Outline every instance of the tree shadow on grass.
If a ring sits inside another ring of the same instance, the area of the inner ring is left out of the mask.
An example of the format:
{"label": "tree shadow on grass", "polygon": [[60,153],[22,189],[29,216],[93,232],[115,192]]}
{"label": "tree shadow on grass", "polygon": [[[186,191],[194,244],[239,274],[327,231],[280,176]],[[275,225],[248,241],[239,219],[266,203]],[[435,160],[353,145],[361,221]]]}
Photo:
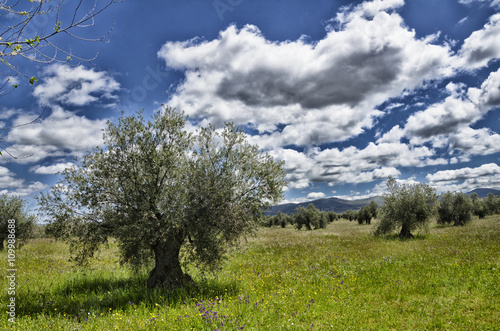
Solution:
{"label": "tree shadow on grass", "polygon": [[219,280],[210,280],[204,279],[197,281],[195,286],[191,285],[173,290],[159,289],[150,289],[146,287],[147,273],[141,273],[128,278],[120,279],[102,276],[77,274],[62,285],[55,288],[48,288],[44,291],[39,291],[35,293],[19,293],[16,298],[20,315],[53,315],[66,314],[69,318],[73,318],[78,320],[87,318],[89,314],[104,314],[119,310],[125,310],[132,307],[143,306],[149,307],[166,306],[173,306],[180,303],[191,303],[216,297],[222,298],[226,295],[236,295],[239,291],[238,283],[234,281],[226,282]]}

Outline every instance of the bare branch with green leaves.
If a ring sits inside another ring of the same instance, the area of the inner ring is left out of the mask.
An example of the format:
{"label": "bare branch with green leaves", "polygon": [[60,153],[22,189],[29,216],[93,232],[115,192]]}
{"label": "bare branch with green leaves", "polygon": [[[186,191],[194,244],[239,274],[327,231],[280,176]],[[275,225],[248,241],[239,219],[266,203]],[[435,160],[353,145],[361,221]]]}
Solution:
{"label": "bare branch with green leaves", "polygon": [[[107,42],[106,38],[114,27],[103,33],[99,32],[98,36],[90,38],[77,33],[78,28],[88,29],[94,26],[96,17],[101,14],[111,6],[125,0],[108,0],[103,5],[96,0],[92,3],[81,0],[75,2],[72,15],[63,18],[62,8],[68,3],[61,0],[36,0],[20,1],[0,0],[0,15],[7,19],[3,20],[7,25],[0,25],[0,61],[3,65],[0,74],[4,79],[0,84],[0,96],[7,94],[19,86],[15,77],[21,77],[25,79],[32,85],[37,81],[36,77],[19,69],[17,65],[18,58],[47,65],[54,62],[67,63],[73,60],[87,62],[94,60],[96,56],[89,58],[80,57],[69,49],[59,46],[57,42],[58,36],[68,36],[79,41],[90,42]],[[47,21],[47,25],[53,28],[45,30],[45,23],[42,27],[36,19],[43,19]]]}

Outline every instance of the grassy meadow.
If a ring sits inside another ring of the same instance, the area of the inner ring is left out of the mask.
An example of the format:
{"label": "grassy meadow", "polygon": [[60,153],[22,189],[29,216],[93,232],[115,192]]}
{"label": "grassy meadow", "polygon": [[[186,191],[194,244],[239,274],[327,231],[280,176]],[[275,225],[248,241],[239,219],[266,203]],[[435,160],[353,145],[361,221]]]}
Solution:
{"label": "grassy meadow", "polygon": [[[158,290],[148,290],[145,285],[149,266],[137,274],[120,266],[117,260],[115,245],[102,250],[89,268],[76,270],[68,260],[70,256],[66,244],[48,239],[36,239],[17,250],[16,325],[8,322],[6,313],[0,323],[1,329],[36,330],[318,330],[500,330],[500,216],[491,216],[462,227],[432,225],[429,232],[417,234],[415,240],[401,240],[395,236],[376,238],[372,234],[376,221],[369,226],[343,220],[333,222],[324,230],[298,231],[293,228],[261,228],[255,237],[249,238],[223,262],[221,270],[214,274],[204,274],[194,266],[185,267],[199,284],[197,288],[183,289],[169,293]],[[9,303],[8,284],[6,277],[2,279],[1,303]],[[6,252],[1,252],[0,257],[4,264],[4,270],[8,269]]]}

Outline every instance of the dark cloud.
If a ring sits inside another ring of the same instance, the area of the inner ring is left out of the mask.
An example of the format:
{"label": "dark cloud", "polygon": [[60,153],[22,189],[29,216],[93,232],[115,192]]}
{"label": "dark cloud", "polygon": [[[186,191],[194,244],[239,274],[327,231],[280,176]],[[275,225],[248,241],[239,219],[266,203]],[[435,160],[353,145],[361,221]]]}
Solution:
{"label": "dark cloud", "polygon": [[495,57],[497,53],[494,49],[481,47],[472,50],[467,54],[466,54],[465,58],[467,62],[470,66],[479,66],[484,65],[484,63]]}
{"label": "dark cloud", "polygon": [[317,75],[308,78],[316,82],[313,84],[305,84],[305,82],[298,82],[305,87],[303,91],[301,105],[305,108],[318,108],[332,105],[347,104],[351,106],[355,106],[364,100],[368,95],[382,91],[396,79],[401,72],[401,65],[403,61],[402,50],[399,48],[389,46],[385,46],[381,51],[371,50],[367,52],[356,52],[342,58],[338,61],[332,61],[331,66]]}
{"label": "dark cloud", "polygon": [[445,134],[449,134],[454,133],[458,131],[460,125],[469,124],[471,119],[461,119],[455,118],[451,115],[446,118],[441,118],[442,122],[437,122],[432,125],[428,125],[410,129],[407,130],[407,134],[413,137],[429,138]]}
{"label": "dark cloud", "polygon": [[360,51],[345,55],[339,59],[332,59],[327,67],[318,72],[311,72],[303,77],[295,77],[289,72],[272,68],[256,68],[247,73],[235,72],[224,77],[217,89],[217,95],[224,99],[240,101],[249,106],[258,106],[271,107],[298,104],[307,109],[315,109],[333,105],[347,104],[351,106],[355,106],[364,100],[370,94],[376,92],[382,92],[390,83],[396,79],[401,71],[403,60],[402,50],[396,47],[386,46],[379,50]]}
{"label": "dark cloud", "polygon": [[276,72],[271,69],[258,68],[248,73],[243,73],[237,72],[228,77],[224,77],[217,89],[217,95],[224,99],[231,100],[238,100],[249,106],[265,106],[270,107],[287,105],[297,103],[300,94],[299,90],[292,80],[289,74],[285,72]]}

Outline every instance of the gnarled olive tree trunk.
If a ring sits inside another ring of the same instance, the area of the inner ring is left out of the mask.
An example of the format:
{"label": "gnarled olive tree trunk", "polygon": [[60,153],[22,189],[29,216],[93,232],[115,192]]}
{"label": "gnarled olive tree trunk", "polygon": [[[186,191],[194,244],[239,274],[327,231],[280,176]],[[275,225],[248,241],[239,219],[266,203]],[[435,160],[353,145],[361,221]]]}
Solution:
{"label": "gnarled olive tree trunk", "polygon": [[411,234],[410,229],[410,225],[404,222],[403,222],[400,234],[399,235],[400,238],[404,238],[409,239],[415,237]]}
{"label": "gnarled olive tree trunk", "polygon": [[188,285],[194,285],[194,282],[191,277],[183,272],[180,264],[179,255],[183,240],[182,236],[178,235],[174,236],[170,236],[165,240],[161,238],[152,246],[155,257],[155,266],[150,273],[147,285],[150,288],[161,287],[159,288],[173,289]]}

